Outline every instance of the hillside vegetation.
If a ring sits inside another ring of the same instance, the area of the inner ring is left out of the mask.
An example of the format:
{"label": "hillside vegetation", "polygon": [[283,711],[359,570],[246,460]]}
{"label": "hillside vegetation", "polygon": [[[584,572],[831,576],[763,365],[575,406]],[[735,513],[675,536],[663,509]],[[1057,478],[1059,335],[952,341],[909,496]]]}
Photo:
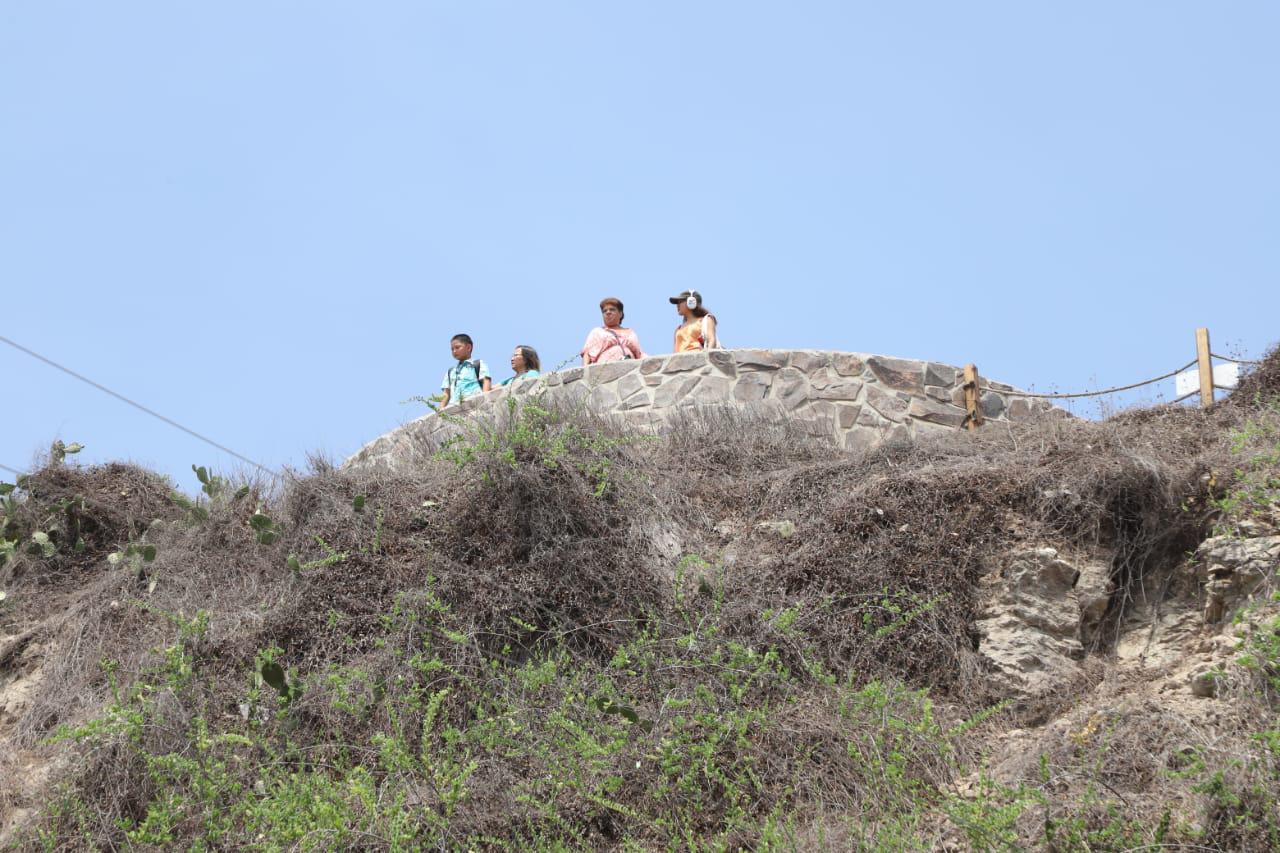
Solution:
{"label": "hillside vegetation", "polygon": [[[1280,848],[1280,608],[1274,592],[1275,568],[1210,620],[1204,574],[1203,541],[1264,548],[1280,527],[1280,356],[1272,355],[1230,399],[1208,412],[1167,405],[1093,422],[1056,418],[845,453],[777,424],[725,412],[693,412],[666,437],[636,436],[589,415],[525,402],[494,422],[477,422],[427,465],[399,471],[342,471],[322,461],[275,487],[201,471],[202,494],[183,498],[164,478],[125,464],[85,467],[54,459],[0,497],[0,805],[4,843],[22,849],[482,850],[1155,849],[1263,850]],[[1048,548],[1073,565],[1102,565],[1105,596],[1092,604],[1070,672],[1045,687],[1012,689],[983,651],[1011,556]],[[1187,662],[1210,661],[1184,679]]]}

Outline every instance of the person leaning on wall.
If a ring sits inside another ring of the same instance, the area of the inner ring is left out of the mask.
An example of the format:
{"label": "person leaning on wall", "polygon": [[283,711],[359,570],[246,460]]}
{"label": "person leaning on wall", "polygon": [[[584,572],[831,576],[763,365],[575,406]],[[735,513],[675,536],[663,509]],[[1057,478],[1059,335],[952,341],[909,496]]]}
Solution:
{"label": "person leaning on wall", "polygon": [[687,290],[668,300],[677,307],[677,311],[684,322],[676,329],[674,337],[674,352],[678,353],[720,348],[717,332],[715,317],[704,307],[701,294],[695,290]]}
{"label": "person leaning on wall", "polygon": [[540,374],[540,359],[535,349],[527,345],[520,344],[516,346],[512,354],[510,363],[515,375],[502,381],[500,385],[504,386],[521,379],[537,378]]}
{"label": "person leaning on wall", "polygon": [[602,325],[593,329],[589,334],[581,352],[584,365],[631,359],[640,359],[645,357],[635,331],[620,325],[625,315],[622,301],[614,297],[607,297],[600,302]]}

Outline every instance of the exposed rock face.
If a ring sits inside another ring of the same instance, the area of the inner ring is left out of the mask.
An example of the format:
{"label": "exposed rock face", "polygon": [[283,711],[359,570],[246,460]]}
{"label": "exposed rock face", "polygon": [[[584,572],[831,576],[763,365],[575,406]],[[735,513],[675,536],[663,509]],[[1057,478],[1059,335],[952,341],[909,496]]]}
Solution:
{"label": "exposed rock face", "polygon": [[[740,349],[688,353],[568,369],[533,380],[516,382],[449,408],[449,414],[482,416],[504,411],[506,399],[545,391],[549,400],[576,403],[583,399],[597,413],[658,432],[671,416],[689,407],[726,406],[799,422],[808,434],[831,437],[834,446],[858,450],[907,436],[962,427],[965,421],[962,371],[949,365],[863,354],[821,351]],[[372,442],[346,462],[351,466],[390,466],[408,464],[458,430],[457,424],[430,413]],[[981,406],[987,421],[1036,418],[1054,410],[1044,401],[1023,398],[1009,386],[982,380]]]}
{"label": "exposed rock face", "polygon": [[1219,622],[1234,609],[1242,604],[1280,569],[1280,534],[1243,539],[1232,536],[1219,536],[1205,540],[1198,548],[1196,554],[1198,579],[1205,585],[1204,621],[1211,624]]}
{"label": "exposed rock face", "polygon": [[1056,549],[1044,548],[1013,553],[1005,570],[985,580],[990,592],[982,617],[975,623],[980,637],[978,651],[991,670],[995,686],[1006,695],[1028,697],[1043,695],[1070,680],[1085,651],[1084,642],[1097,630],[1110,598],[1111,584],[1106,566],[1090,566],[1080,570],[1060,557]]}

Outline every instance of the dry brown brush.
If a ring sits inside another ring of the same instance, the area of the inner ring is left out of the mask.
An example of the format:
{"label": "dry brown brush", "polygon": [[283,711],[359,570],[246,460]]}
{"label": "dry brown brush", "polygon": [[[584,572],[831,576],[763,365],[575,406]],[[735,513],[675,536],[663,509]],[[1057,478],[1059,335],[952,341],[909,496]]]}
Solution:
{"label": "dry brown brush", "polygon": [[[68,847],[208,843],[393,848],[415,834],[443,847],[664,846],[697,842],[743,848],[811,837],[834,812],[855,817],[831,830],[849,846],[870,846],[881,831],[926,847],[940,840],[942,812],[974,839],[1005,837],[996,810],[955,809],[954,780],[973,768],[979,735],[1012,719],[963,721],[1004,698],[988,690],[975,645],[980,581],[1001,569],[1015,549],[1048,545],[1109,562],[1117,588],[1110,625],[1119,626],[1134,592],[1205,537],[1232,476],[1229,434],[1256,410],[1240,404],[1205,412],[1165,406],[1095,423],[1055,419],[843,454],[783,426],[721,411],[690,419],[657,441],[539,403],[471,426],[436,458],[407,471],[317,469],[275,492],[225,482],[197,501],[172,499],[168,483],[135,468],[51,466],[32,477],[18,511],[25,529],[57,512],[84,547],[9,562],[5,629],[42,625],[47,687],[17,728],[19,742],[32,747],[56,732],[79,748],[69,797],[37,825]],[[1132,762],[1108,769],[1157,790],[1159,769],[1140,754],[1175,748],[1138,730],[1115,729]],[[106,559],[145,540],[155,559]],[[1264,387],[1276,357],[1255,374]],[[1048,747],[1051,762],[1076,760]],[[1025,707],[1023,725],[1044,711]]]}

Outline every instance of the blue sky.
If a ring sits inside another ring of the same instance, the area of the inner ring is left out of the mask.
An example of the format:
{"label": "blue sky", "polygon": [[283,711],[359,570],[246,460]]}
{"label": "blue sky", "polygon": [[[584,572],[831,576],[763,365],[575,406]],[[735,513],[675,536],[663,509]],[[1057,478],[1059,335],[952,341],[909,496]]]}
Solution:
{"label": "blue sky", "polygon": [[[1278,110],[1280,6],[1272,2],[872,3],[645,2],[84,3],[0,1],[0,333],[268,465],[302,464],[308,450],[339,458],[424,409],[400,401],[437,389],[453,332],[467,330],[502,377],[513,344],[532,343],[552,365],[577,352],[605,295],[621,296],[647,350],[667,351],[676,319],[667,297],[689,286],[702,290],[730,346],[838,348],[977,365],[990,377],[1041,390],[1085,390],[1156,376],[1192,359],[1195,326],[1210,326],[1216,351],[1256,357],[1280,338],[1280,114]],[[0,463],[23,468],[55,438],[86,444],[81,461],[135,460],[192,487],[191,462],[226,468],[234,460],[5,346],[0,348],[6,414],[0,421]]]}

